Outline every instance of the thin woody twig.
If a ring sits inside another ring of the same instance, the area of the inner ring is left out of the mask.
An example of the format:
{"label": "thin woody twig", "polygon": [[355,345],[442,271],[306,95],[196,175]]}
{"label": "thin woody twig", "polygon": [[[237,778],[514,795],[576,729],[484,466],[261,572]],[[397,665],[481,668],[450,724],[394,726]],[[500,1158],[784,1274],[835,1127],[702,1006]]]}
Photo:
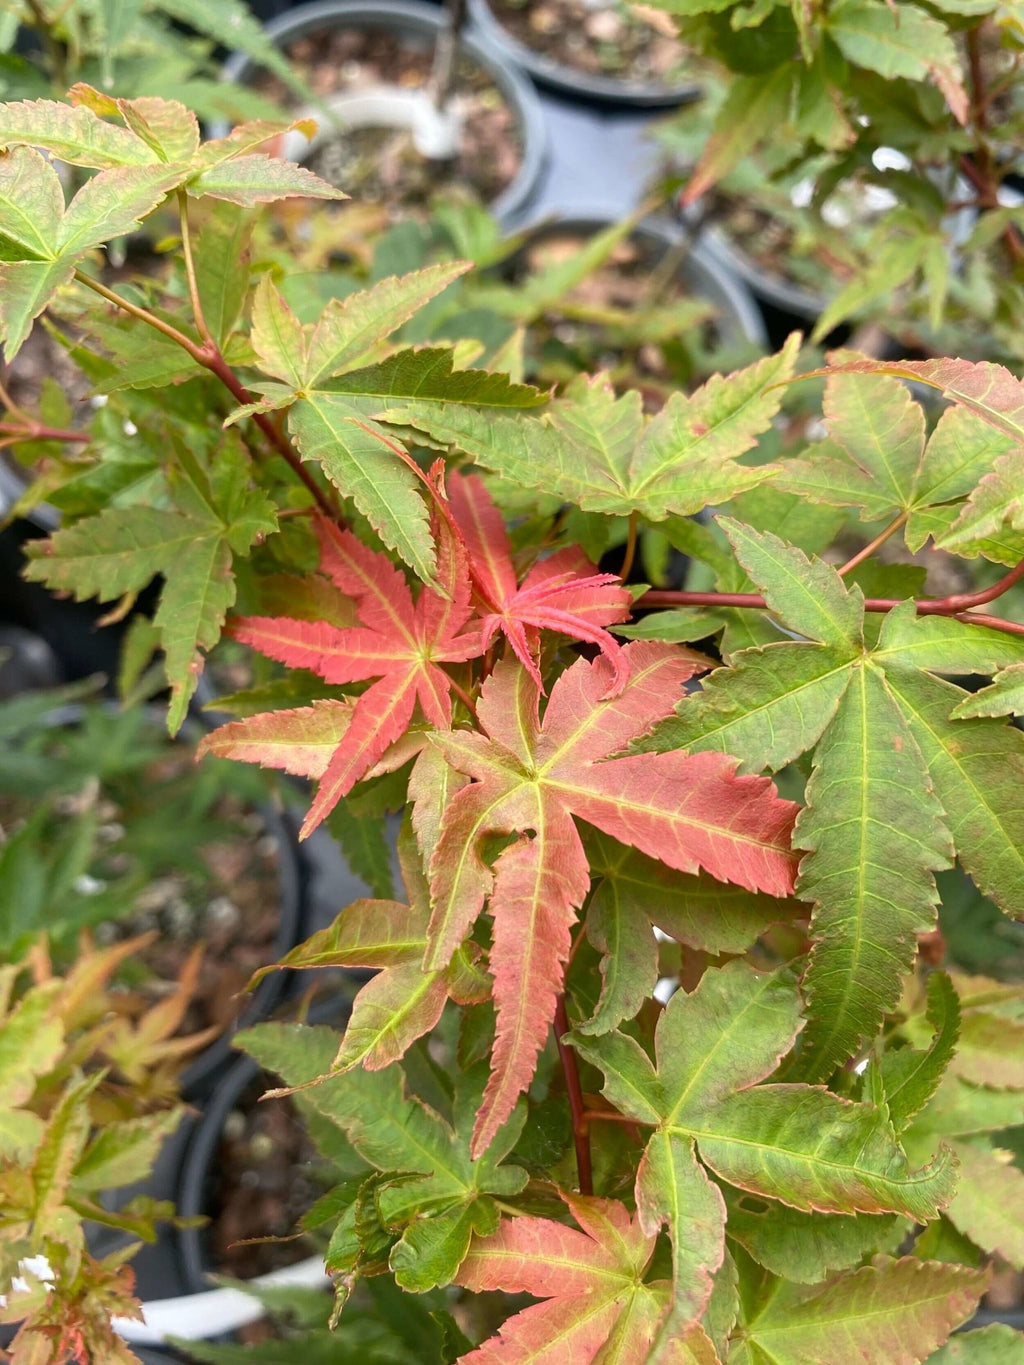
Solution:
{"label": "thin woody twig", "polygon": [[576,1054],[572,1047],[562,1041],[564,1035],[571,1031],[563,996],[559,996],[553,1023],[557,1048],[562,1065],[572,1121],[580,1193],[586,1195],[593,1194],[593,1176],[591,1152]]}

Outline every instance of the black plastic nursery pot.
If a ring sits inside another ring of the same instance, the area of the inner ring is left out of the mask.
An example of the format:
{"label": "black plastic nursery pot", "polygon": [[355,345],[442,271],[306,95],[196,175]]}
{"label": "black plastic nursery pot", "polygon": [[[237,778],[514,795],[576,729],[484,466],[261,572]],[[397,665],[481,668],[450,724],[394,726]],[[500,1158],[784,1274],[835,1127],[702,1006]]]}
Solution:
{"label": "black plastic nursery pot", "polygon": [[[182,1169],[177,1208],[181,1217],[209,1219],[203,1226],[184,1228],[179,1236],[186,1291],[197,1294],[210,1289],[212,1275],[229,1274],[232,1278],[262,1282],[269,1276],[303,1277],[315,1285],[325,1280],[321,1258],[309,1243],[271,1241],[261,1246],[236,1246],[242,1236],[289,1236],[300,1214],[323,1192],[310,1177],[313,1149],[290,1099],[261,1100],[262,1093],[276,1083],[250,1058],[238,1058],[217,1086],[193,1132]],[[295,1202],[293,1210],[265,1207],[283,1199]],[[277,1153],[272,1149],[284,1136],[284,1144]],[[240,1207],[247,1189],[249,1208]],[[272,1226],[275,1216],[282,1218],[279,1226]]]}
{"label": "black plastic nursery pot", "polygon": [[[679,258],[672,275],[684,288],[687,295],[710,303],[715,309],[713,325],[718,345],[730,348],[745,345],[765,347],[767,339],[761,313],[748,287],[734,272],[701,242],[688,242],[686,231],[670,218],[651,217],[642,220],[630,233],[630,241],[639,245],[645,266],[655,270],[669,252],[679,252]],[[527,226],[527,245],[547,238],[595,235],[611,225],[609,219],[598,210],[589,211],[584,208],[578,214]]]}
{"label": "black plastic nursery pot", "polygon": [[691,102],[701,96],[701,84],[694,79],[674,80],[666,83],[644,79],[632,79],[590,72],[555,59],[520,39],[499,19],[488,0],[468,0],[474,31],[483,37],[509,61],[521,67],[540,85],[570,99],[596,104],[653,109],[667,109]]}
{"label": "black plastic nursery pot", "polygon": [[[811,287],[786,271],[784,250],[778,262],[769,264],[752,254],[726,225],[717,220],[705,220],[705,204],[700,200],[680,213],[681,220],[705,249],[708,257],[743,282],[770,318],[779,325],[771,331],[779,330],[783,337],[795,327],[813,326],[846,282],[836,277],[823,258],[820,274],[831,277],[832,288]],[[944,221],[952,258],[972,229],[975,216],[971,210],[960,209],[949,214]],[[864,217],[866,222],[883,219],[886,212],[898,202],[890,191],[875,185],[860,185],[863,197],[872,192],[882,196]],[[967,185],[957,184],[946,198],[965,199],[970,197]],[[889,152],[890,157],[899,158],[902,154]],[[769,221],[772,215],[765,209],[764,215]],[[935,176],[935,184],[940,188],[940,177]]]}
{"label": "black plastic nursery pot", "polygon": [[[39,583],[28,582],[23,576],[26,545],[41,536],[47,528],[37,519],[14,521],[0,528],[0,626],[28,631],[39,638],[52,655],[58,671],[52,682],[70,682],[100,674],[109,679],[116,676],[124,634],[135,614],[147,614],[154,608],[159,589],[156,583],[144,590],[125,619],[117,622],[104,622],[111,606],[94,601],[78,602],[67,596],[57,596]],[[0,495],[0,516],[4,500]]]}
{"label": "black plastic nursery pot", "polygon": [[[300,111],[316,120],[320,129],[311,142],[296,132],[284,140],[284,154],[331,178],[329,168],[340,159],[372,161],[379,153],[371,148],[356,154],[353,135],[391,134],[414,125],[408,120],[421,117],[426,94],[416,103],[429,73],[434,47],[445,26],[445,16],[437,6],[415,0],[377,0],[376,4],[355,0],[320,0],[293,8],[266,26],[267,37],[294,59],[297,49],[320,59],[312,85],[323,105]],[[548,139],[542,109],[531,83],[475,29],[460,34],[451,106],[457,112],[474,80],[493,88],[508,114],[518,148],[515,169],[495,192],[482,194],[497,218],[507,219],[521,212],[535,192],[547,159]],[[456,137],[456,153],[449,163],[457,184],[474,154],[483,175],[497,153],[487,143],[481,118],[463,121]],[[350,41],[394,45],[396,68],[390,77],[383,71],[388,62],[379,57],[381,75],[367,80],[374,67],[367,60],[361,68],[340,49]],[[262,76],[258,64],[243,53],[234,53],[224,66],[224,79],[247,85],[257,84]],[[361,197],[352,182],[340,186]],[[210,129],[214,136],[224,135],[226,127]],[[338,58],[332,57],[332,43],[340,45]],[[350,179],[341,168],[337,180]],[[283,91],[273,91],[286,104]]]}

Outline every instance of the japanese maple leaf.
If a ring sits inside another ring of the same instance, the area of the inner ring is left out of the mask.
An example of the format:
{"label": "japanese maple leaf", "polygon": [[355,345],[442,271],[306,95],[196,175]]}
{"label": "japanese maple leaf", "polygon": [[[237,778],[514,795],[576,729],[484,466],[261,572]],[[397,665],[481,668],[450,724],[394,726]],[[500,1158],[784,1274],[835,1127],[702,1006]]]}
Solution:
{"label": "japanese maple leaf", "polygon": [[310,669],[332,685],[378,679],[356,700],[329,761],[323,769],[320,784],[299,836],[305,838],[407,729],[417,702],[429,723],[447,730],[451,723],[450,679],[440,664],[464,662],[482,652],[479,631],[460,633],[470,615],[470,586],[461,546],[449,535],[438,536],[439,577],[450,595],[446,597],[424,585],[415,602],[402,573],[381,553],[370,550],[353,535],[320,518],[316,524],[321,546],[320,568],[342,592],[355,599],[360,625],[344,628],[326,622],[266,617],[239,618],[232,627],[234,637],[289,667]]}
{"label": "japanese maple leaf", "polygon": [[508,1318],[498,1334],[459,1360],[465,1365],[527,1365],[527,1361],[587,1365],[599,1357],[623,1365],[638,1365],[645,1360],[654,1332],[667,1304],[667,1284],[642,1282],[656,1243],[618,1201],[562,1193],[582,1232],[547,1218],[526,1216],[505,1220],[493,1235],[475,1238],[455,1278],[457,1283],[474,1291],[495,1290],[530,1294],[543,1300]]}
{"label": "japanese maple leaf", "polygon": [[614,667],[612,693],[622,691],[627,675],[623,650],[603,626],[628,619],[633,598],[615,574],[598,573],[582,551],[573,546],[535,564],[518,587],[504,523],[479,476],[454,474],[449,478],[448,493],[454,517],[468,553],[471,578],[483,607],[483,648],[500,629],[538,686],[543,686],[535,659],[540,629],[549,629],[598,645]]}
{"label": "japanese maple leaf", "polygon": [[[474,1156],[483,1151],[529,1082],[562,986],[572,924],[591,884],[588,862],[573,815],[683,872],[704,870],[720,879],[779,896],[791,892],[795,867],[789,836],[798,807],[778,798],[768,779],[736,775],[736,760],[721,754],[645,754],[612,758],[669,713],[681,696],[681,687],[705,662],[702,657],[672,645],[641,641],[624,647],[630,677],[618,696],[607,698],[614,671],[608,659],[578,660],[556,681],[541,725],[538,682],[514,659],[503,660],[482,688],[477,718],[487,735],[460,731],[431,736],[451,766],[475,780],[448,800],[431,863],[432,913],[424,969],[444,969],[489,897],[494,924],[490,963],[497,1016],[491,1075],[474,1133]],[[519,835],[489,867],[483,856],[483,843],[490,835]]]}

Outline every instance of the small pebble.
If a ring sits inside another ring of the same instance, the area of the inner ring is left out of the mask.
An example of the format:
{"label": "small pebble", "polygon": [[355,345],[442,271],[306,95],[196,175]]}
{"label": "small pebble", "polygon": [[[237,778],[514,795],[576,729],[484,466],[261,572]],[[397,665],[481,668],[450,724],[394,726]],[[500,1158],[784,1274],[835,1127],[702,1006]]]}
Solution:
{"label": "small pebble", "polygon": [[77,894],[84,896],[92,896],[107,888],[108,883],[87,873],[82,873],[73,881],[73,888]]}
{"label": "small pebble", "polygon": [[177,897],[165,907],[164,916],[168,932],[177,939],[186,939],[192,936],[195,928],[196,918],[196,913],[193,907],[182,897]]}
{"label": "small pebble", "polygon": [[610,10],[602,10],[586,17],[584,21],[584,28],[589,37],[600,42],[616,42],[621,34],[623,26],[622,21],[619,16]]}
{"label": "small pebble", "polygon": [[229,930],[239,923],[241,918],[241,911],[228,896],[218,896],[211,900],[207,906],[203,917],[204,927],[210,930]]}
{"label": "small pebble", "polygon": [[137,912],[143,914],[162,911],[175,900],[181,898],[183,883],[181,879],[173,876],[168,876],[155,879],[139,893],[134,904]]}
{"label": "small pebble", "polygon": [[244,1136],[247,1124],[245,1113],[235,1108],[229,1112],[225,1119],[223,1127],[223,1136],[230,1141],[238,1141]]}
{"label": "small pebble", "polygon": [[272,1156],[275,1150],[274,1140],[266,1133],[256,1133],[252,1138],[250,1144],[250,1153],[253,1160],[257,1162],[264,1162]]}
{"label": "small pebble", "polygon": [[541,6],[534,9],[529,18],[530,27],[536,32],[544,35],[553,33],[558,29],[559,21],[557,13],[553,10]]}

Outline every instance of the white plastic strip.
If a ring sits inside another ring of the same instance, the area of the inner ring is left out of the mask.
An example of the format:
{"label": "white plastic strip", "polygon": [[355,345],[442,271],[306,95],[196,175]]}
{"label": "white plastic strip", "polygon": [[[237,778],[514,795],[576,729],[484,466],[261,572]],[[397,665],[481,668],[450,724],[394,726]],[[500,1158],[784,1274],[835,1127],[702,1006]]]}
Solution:
{"label": "white plastic strip", "polygon": [[[192,1340],[203,1340],[238,1329],[262,1318],[265,1310],[257,1298],[235,1288],[217,1288],[202,1292],[143,1303],[143,1322],[120,1317],[113,1320],[114,1329],[127,1341],[142,1345],[162,1344],[171,1336]],[[315,1256],[256,1278],[252,1282],[255,1287],[296,1286],[311,1288],[329,1288],[332,1280],[325,1274],[322,1256]]]}

